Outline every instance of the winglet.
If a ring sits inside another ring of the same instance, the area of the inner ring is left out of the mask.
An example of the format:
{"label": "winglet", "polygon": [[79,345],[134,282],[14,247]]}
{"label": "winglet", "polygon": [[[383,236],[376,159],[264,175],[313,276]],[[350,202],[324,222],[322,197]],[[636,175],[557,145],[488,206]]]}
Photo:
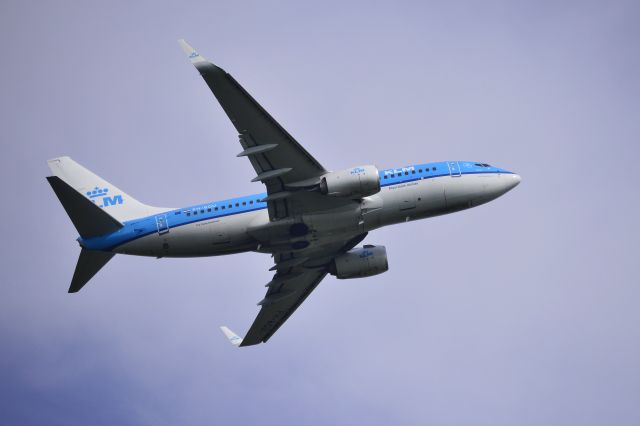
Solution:
{"label": "winglet", "polygon": [[233,345],[237,347],[241,344],[243,339],[237,335],[227,327],[225,326],[221,326],[220,328],[222,332],[223,332],[230,342]]}
{"label": "winglet", "polygon": [[180,46],[190,59],[191,63],[195,64],[199,63],[208,62],[205,58],[198,53],[192,46],[183,39],[179,39],[178,42]]}

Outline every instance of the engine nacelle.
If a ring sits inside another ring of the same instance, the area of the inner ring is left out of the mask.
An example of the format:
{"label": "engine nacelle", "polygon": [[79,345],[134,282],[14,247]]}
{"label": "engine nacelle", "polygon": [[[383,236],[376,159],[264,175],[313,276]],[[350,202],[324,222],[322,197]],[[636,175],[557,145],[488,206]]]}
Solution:
{"label": "engine nacelle", "polygon": [[380,274],[388,270],[388,263],[386,253],[386,248],[383,246],[366,245],[362,248],[355,248],[335,258],[330,267],[330,273],[340,279],[361,278]]}
{"label": "engine nacelle", "polygon": [[320,185],[321,194],[338,197],[348,197],[361,198],[375,194],[380,191],[380,180],[378,171],[376,167],[372,165],[367,165],[330,173],[323,176]]}

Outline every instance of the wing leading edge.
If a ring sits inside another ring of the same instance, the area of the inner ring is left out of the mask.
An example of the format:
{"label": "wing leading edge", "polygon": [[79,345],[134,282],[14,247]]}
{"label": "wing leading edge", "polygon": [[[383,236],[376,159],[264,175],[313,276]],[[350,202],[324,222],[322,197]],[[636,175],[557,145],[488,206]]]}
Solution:
{"label": "wing leading edge", "polygon": [[205,59],[184,40],[179,40],[180,45],[199,72],[217,99],[239,134],[241,143],[244,149],[238,156],[248,156],[257,173],[257,177],[266,172],[279,171],[279,176],[285,184],[302,181],[319,176],[327,172],[323,166],[296,141],[231,75],[221,68]]}
{"label": "wing leading edge", "polygon": [[268,196],[264,199],[267,203],[270,220],[277,220],[305,213],[305,210],[318,210],[350,204],[351,200],[330,199],[315,192],[309,192],[304,190],[320,183],[321,176],[327,173],[323,166],[310,154],[265,110],[255,100],[233,77],[221,68],[205,59],[184,40],[179,40],[180,45],[217,99],[239,134],[239,140],[243,150],[238,156],[248,158],[256,173],[252,181],[260,181],[265,184]]}

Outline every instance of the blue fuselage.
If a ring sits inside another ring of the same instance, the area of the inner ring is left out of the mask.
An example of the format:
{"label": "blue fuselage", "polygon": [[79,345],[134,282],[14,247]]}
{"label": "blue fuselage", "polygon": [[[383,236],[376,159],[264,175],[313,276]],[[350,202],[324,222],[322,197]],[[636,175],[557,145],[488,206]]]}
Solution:
{"label": "blue fuselage", "polygon": [[[482,163],[462,161],[451,161],[415,165],[406,167],[386,169],[379,171],[381,189],[379,193],[353,203],[353,208],[322,212],[303,218],[314,230],[316,235],[335,235],[340,238],[372,230],[387,225],[449,213],[483,204],[498,197],[517,185],[520,181],[519,176],[511,172]],[[124,227],[108,235],[86,239],[78,238],[79,243],[85,248],[120,253],[161,257],[207,256],[259,250],[266,243],[251,233],[252,224],[268,222],[267,203],[263,200],[268,194],[260,193],[252,195],[216,201],[175,209],[123,223]]]}

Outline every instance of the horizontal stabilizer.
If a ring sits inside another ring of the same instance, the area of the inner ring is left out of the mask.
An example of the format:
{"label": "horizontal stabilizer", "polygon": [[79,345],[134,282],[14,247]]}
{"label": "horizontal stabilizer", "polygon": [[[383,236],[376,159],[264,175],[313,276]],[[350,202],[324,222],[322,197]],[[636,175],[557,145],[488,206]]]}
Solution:
{"label": "horizontal stabilizer", "polygon": [[225,326],[221,326],[220,328],[225,335],[231,343],[232,344],[237,347],[241,344],[243,339],[230,330],[229,328]]}
{"label": "horizontal stabilizer", "polygon": [[49,176],[47,179],[80,235],[84,238],[89,238],[111,233],[123,227],[123,225],[87,198],[57,176]]}
{"label": "horizontal stabilizer", "polygon": [[73,293],[78,292],[115,254],[111,252],[96,251],[88,250],[83,248],[80,254],[68,293]]}

